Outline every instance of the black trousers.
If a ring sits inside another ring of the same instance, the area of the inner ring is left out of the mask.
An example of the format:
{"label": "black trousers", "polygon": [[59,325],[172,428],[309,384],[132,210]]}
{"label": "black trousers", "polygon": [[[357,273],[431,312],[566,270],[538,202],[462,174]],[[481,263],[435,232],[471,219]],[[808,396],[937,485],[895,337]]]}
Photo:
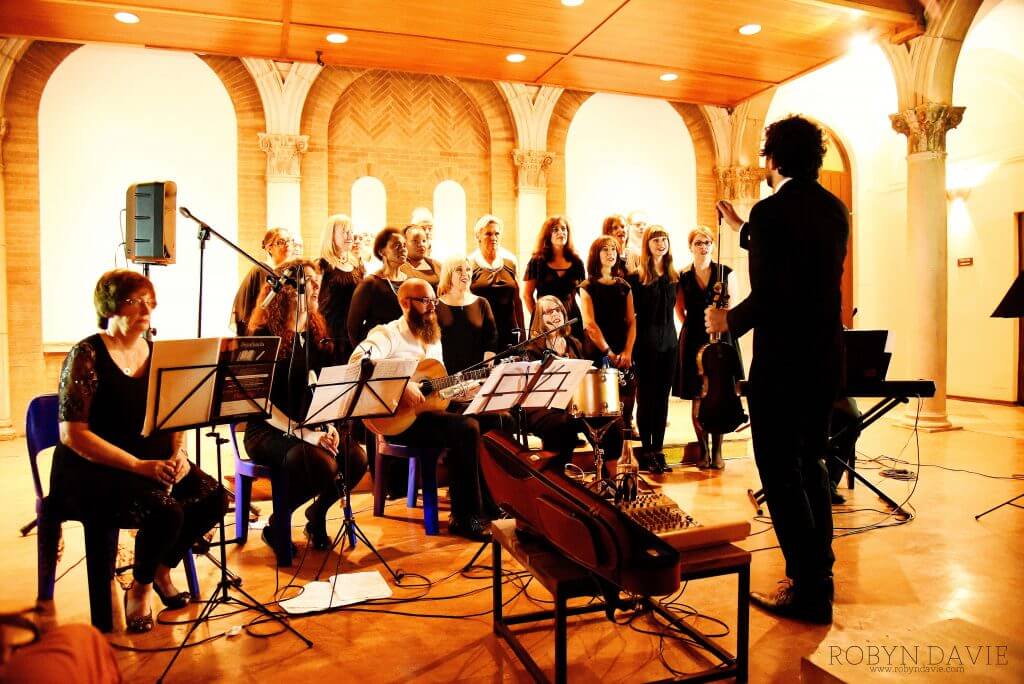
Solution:
{"label": "black trousers", "polygon": [[643,449],[657,452],[663,449],[668,410],[669,398],[677,361],[678,351],[676,347],[663,351],[637,350],[635,360],[637,379],[637,393],[636,402],[637,410],[636,423]]}
{"label": "black trousers", "polygon": [[823,390],[800,391],[781,385],[759,387],[752,378],[748,401],[755,458],[774,528],[786,562],[786,574],[797,585],[814,587],[831,574],[834,557],[831,546],[833,529],[829,480],[824,460],[828,446],[829,426],[834,394]]}
{"label": "black trousers", "polygon": [[481,444],[479,423],[474,418],[446,412],[426,412],[419,415],[414,423],[405,431],[387,439],[395,444],[448,449],[447,457],[452,517],[462,518],[483,513],[479,459]]}
{"label": "black trousers", "polygon": [[[557,452],[562,466],[570,462],[580,434],[585,430],[584,419],[574,417],[565,411],[558,409],[529,408],[525,410],[528,431],[540,437],[545,450]],[[622,444],[621,428],[613,427],[606,432],[600,443],[605,460],[618,459],[621,454]],[[614,418],[589,419],[595,430]]]}
{"label": "black trousers", "polygon": [[228,505],[226,492],[215,480],[193,464],[189,473],[168,492],[153,480],[125,473],[122,484],[127,485],[122,496],[113,497],[105,501],[93,501],[91,514],[103,516],[121,528],[138,528],[135,543],[133,576],[136,581],[145,584],[153,582],[157,566],[162,564],[172,569],[179,563],[195,541],[214,526],[225,515]]}
{"label": "black trousers", "polygon": [[367,469],[366,453],[352,441],[353,448],[346,453],[339,451],[337,458],[325,449],[310,444],[267,425],[259,425],[247,430],[245,437],[245,447],[250,458],[258,464],[274,468],[282,468],[287,472],[289,515],[305,502],[315,496],[316,500],[310,507],[308,519],[324,520],[331,506],[339,499],[339,491],[335,481],[340,469],[344,471],[347,486],[351,489],[361,480]]}

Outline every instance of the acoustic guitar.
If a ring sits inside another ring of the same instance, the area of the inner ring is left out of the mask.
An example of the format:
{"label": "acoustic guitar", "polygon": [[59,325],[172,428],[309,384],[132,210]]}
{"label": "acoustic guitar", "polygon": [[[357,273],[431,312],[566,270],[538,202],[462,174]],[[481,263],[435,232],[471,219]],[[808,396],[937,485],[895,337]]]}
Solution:
{"label": "acoustic guitar", "polygon": [[420,413],[431,411],[437,412],[446,410],[451,400],[476,388],[487,378],[493,368],[487,367],[465,373],[448,375],[442,363],[434,359],[426,358],[421,360],[411,378],[409,383],[417,383],[426,400],[415,407],[400,403],[394,416],[388,417],[363,419],[364,425],[375,433],[385,436],[400,434],[411,426]]}

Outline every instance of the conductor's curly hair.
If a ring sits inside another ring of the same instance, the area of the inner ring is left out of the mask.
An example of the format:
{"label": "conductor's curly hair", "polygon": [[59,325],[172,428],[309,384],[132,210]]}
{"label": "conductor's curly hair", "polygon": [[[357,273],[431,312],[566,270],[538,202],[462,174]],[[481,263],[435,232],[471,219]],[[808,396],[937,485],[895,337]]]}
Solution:
{"label": "conductor's curly hair", "polygon": [[820,127],[801,116],[793,115],[770,124],[765,130],[765,139],[761,155],[771,159],[781,174],[786,177],[805,180],[816,180],[826,151],[825,135]]}

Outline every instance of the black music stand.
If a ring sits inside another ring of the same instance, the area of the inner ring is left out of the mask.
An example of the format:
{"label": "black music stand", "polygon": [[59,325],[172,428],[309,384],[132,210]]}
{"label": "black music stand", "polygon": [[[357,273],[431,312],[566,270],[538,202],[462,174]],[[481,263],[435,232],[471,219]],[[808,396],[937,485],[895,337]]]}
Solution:
{"label": "black music stand", "polygon": [[[1009,318],[1024,318],[1024,271],[1021,271],[1010,288],[993,313],[990,317]],[[1022,493],[975,516],[976,520],[1005,506],[1009,506],[1024,509],[1022,505],[1015,502],[1024,497]]]}
{"label": "black music stand", "polygon": [[[352,379],[313,384],[314,402],[317,397],[316,390],[330,388],[331,395],[321,406],[311,405],[309,414],[300,427],[320,426],[335,423],[345,423],[343,442],[339,443],[339,452],[345,455],[339,460],[339,474],[335,480],[344,514],[344,520],[331,545],[331,549],[340,546],[343,551],[345,535],[350,535],[350,548],[354,548],[354,538],[358,538],[380,561],[389,572],[396,584],[400,582],[400,576],[388,563],[357,524],[351,508],[351,491],[347,484],[347,456],[352,446],[351,422],[358,419],[391,417],[395,415],[402,395],[410,379],[408,375],[374,377],[375,365],[367,356],[358,364],[350,364],[340,368],[352,368],[358,366],[358,371]],[[319,579],[326,563],[326,555],[314,578]],[[371,383],[400,383],[386,389]],[[381,393],[396,396],[384,398]],[[364,398],[368,399],[369,407],[363,402]],[[322,377],[329,369],[320,372]],[[341,410],[330,411],[331,407]]]}
{"label": "black music stand", "polygon": [[[165,373],[192,371],[203,369],[208,370],[184,395],[163,418],[156,423],[154,432],[169,430],[177,431],[205,427],[212,428],[207,436],[214,439],[216,447],[217,477],[218,483],[222,481],[221,448],[228,440],[220,436],[214,429],[217,425],[241,420],[268,417],[269,392],[273,373],[273,359],[269,363],[268,380],[259,397],[253,397],[251,386],[239,380],[233,369],[241,367],[249,368],[254,364],[250,361],[220,361],[214,364],[198,364],[160,368],[156,368],[157,386],[152,413],[154,417],[161,416],[160,405]],[[221,577],[202,610],[193,622],[157,682],[163,681],[199,624],[211,620],[213,611],[219,604],[232,604],[245,609],[255,610],[280,624],[311,648],[314,643],[293,628],[284,617],[276,613],[241,588],[241,578],[235,576],[230,580],[227,575],[226,545],[238,540],[225,540],[225,524],[222,516],[218,523]],[[198,422],[188,421],[184,424],[172,424],[172,419],[210,379],[214,379],[214,388],[219,389],[231,381],[253,409],[246,413],[233,413],[228,416],[221,416],[219,402],[215,400],[211,404],[207,420]],[[245,598],[231,597],[228,590],[234,590]]]}

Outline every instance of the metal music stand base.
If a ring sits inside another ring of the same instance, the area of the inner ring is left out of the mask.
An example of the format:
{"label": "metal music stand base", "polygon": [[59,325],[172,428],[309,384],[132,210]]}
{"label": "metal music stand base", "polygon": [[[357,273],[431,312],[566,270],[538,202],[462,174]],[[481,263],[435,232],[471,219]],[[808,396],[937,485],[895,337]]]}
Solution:
{"label": "metal music stand base", "polygon": [[975,520],[979,520],[980,518],[1005,506],[1010,506],[1024,510],[1024,506],[1020,504],[1014,503],[1019,499],[1024,498],[1024,492],[1014,497],[987,510],[986,511],[975,516]]}
{"label": "metal music stand base", "polygon": [[[308,648],[313,646],[313,642],[293,628],[284,617],[272,611],[264,604],[260,602],[241,588],[241,578],[234,575],[230,578],[227,566],[224,517],[221,517],[219,523],[219,538],[220,560],[217,564],[221,572],[221,578],[201,611],[191,626],[169,662],[157,681],[162,682],[169,672],[199,625],[213,618],[212,613],[218,605],[232,605],[259,612],[278,623],[305,643]],[[214,430],[206,435],[215,439],[217,454],[217,482],[222,480],[221,447],[229,441],[222,437]],[[232,597],[228,592],[232,590],[240,594],[243,598]]]}

